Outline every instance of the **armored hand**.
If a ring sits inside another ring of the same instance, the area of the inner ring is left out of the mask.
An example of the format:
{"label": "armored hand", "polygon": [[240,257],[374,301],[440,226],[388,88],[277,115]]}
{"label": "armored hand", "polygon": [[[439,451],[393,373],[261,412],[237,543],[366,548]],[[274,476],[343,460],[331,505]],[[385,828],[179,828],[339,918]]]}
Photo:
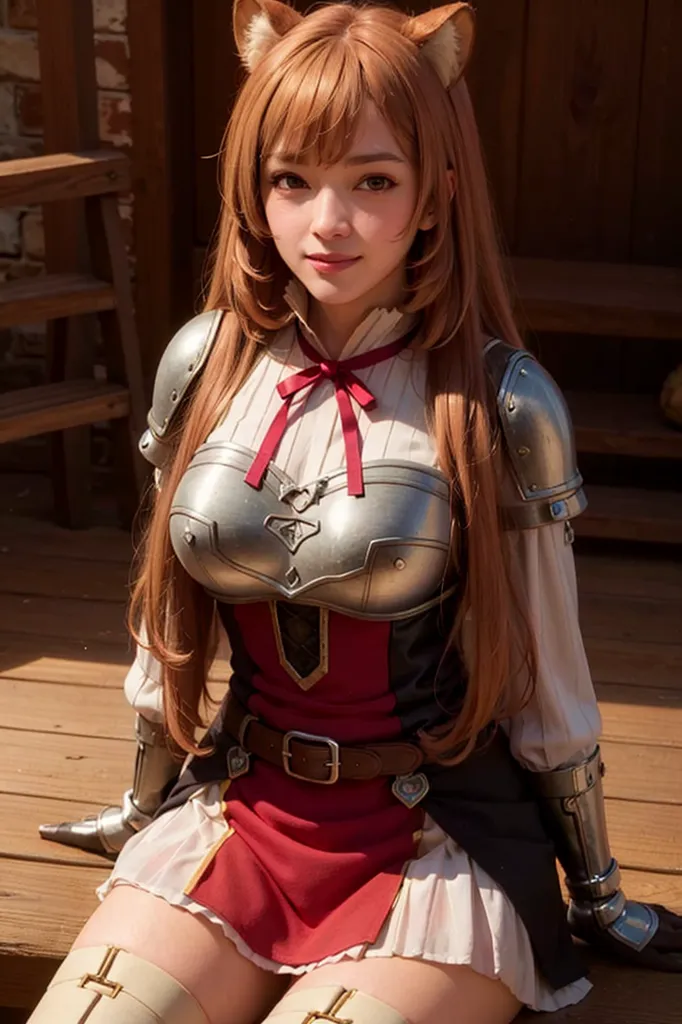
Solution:
{"label": "armored hand", "polygon": [[105,855],[114,860],[127,840],[149,823],[161,803],[168,786],[178,775],[180,764],[167,745],[163,728],[150,722],[139,714],[136,718],[137,751],[133,785],[123,796],[122,806],[106,807],[96,815],[88,816],[78,821],[51,825],[40,825],[39,830],[42,838]]}
{"label": "armored hand", "polygon": [[664,971],[682,972],[682,918],[663,907],[627,900],[620,887],[620,873],[617,861],[611,855],[607,834],[602,785],[603,766],[598,748],[587,760],[572,767],[545,773],[533,773],[532,777],[538,789],[550,833],[556,844],[558,857],[566,873],[566,883],[570,897],[568,924],[574,935],[634,964]]}

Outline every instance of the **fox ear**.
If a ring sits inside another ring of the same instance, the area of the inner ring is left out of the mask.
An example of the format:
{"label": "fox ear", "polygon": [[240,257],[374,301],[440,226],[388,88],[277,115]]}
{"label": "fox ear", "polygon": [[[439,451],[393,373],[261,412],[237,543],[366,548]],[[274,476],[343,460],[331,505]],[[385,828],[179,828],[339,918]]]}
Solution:
{"label": "fox ear", "polygon": [[238,51],[243,65],[251,72],[265,55],[275,46],[286,33],[301,21],[303,16],[288,5],[277,0],[235,0],[233,11],[233,30]]}
{"label": "fox ear", "polygon": [[405,35],[421,48],[423,54],[432,64],[446,89],[455,84],[462,74],[469,60],[473,45],[475,21],[473,8],[468,4],[463,2],[446,5],[431,10],[407,20],[402,30]]}

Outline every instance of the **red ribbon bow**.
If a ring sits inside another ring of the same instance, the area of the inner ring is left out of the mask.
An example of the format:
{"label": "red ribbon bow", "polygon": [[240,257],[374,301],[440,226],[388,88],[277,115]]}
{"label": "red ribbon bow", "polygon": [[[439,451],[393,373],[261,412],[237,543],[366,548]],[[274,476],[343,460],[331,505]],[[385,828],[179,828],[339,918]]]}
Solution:
{"label": "red ribbon bow", "polygon": [[369,367],[391,358],[406,348],[412,337],[411,333],[394,342],[343,361],[325,359],[306,341],[299,328],[298,341],[304,355],[315,364],[294,374],[278,384],[277,389],[284,403],[275,416],[245,478],[246,482],[254,488],[259,488],[269,464],[277,450],[286,428],[291,401],[296,394],[306,388],[313,389],[327,379],[333,382],[340,415],[346,453],[348,493],[355,496],[363,496],[364,486],[360,449],[360,437],[357,419],[350,400],[351,395],[364,410],[374,408],[376,404],[375,398],[364,384],[352,371]]}

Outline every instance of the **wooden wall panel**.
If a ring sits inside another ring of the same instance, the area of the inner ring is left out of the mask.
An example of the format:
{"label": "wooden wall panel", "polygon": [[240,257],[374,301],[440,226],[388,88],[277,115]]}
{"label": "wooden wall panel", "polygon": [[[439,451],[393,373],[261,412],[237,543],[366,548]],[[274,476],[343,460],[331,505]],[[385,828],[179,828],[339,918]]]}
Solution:
{"label": "wooden wall panel", "polygon": [[131,55],[130,75],[132,92],[134,200],[135,204],[136,308],[144,371],[150,383],[161,354],[174,332],[195,311],[192,284],[192,247],[194,191],[192,179],[192,103],[191,0],[147,0],[143,3],[130,3],[128,10],[128,27]]}
{"label": "wooden wall panel", "polygon": [[635,262],[682,265],[682,2],[678,0],[649,0],[646,28],[646,46],[643,66],[637,161],[637,176],[632,231],[632,257]]}
{"label": "wooden wall panel", "polygon": [[494,202],[507,246],[513,247],[515,242],[518,171],[522,125],[522,109],[524,66],[526,55],[526,19],[528,0],[477,0],[477,28],[473,58],[466,76],[474,104]]}
{"label": "wooden wall panel", "polygon": [[559,258],[616,261],[628,259],[635,168],[639,81],[647,0],[535,0],[529,0],[528,49],[524,102],[524,133],[520,183],[516,250],[518,254]]}
{"label": "wooden wall panel", "polygon": [[195,182],[196,201],[195,244],[206,245],[210,240],[215,226],[219,208],[218,169],[218,157],[222,138],[241,73],[232,31],[231,7],[222,0],[204,0],[193,5],[194,68]]}

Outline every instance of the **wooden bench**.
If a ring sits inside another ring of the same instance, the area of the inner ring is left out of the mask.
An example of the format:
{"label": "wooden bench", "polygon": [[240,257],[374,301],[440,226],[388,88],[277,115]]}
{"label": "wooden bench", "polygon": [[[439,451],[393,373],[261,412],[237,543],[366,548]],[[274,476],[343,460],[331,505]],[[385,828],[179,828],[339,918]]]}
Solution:
{"label": "wooden bench", "polygon": [[[133,759],[132,716],[120,689],[130,658],[124,623],[124,605],[130,554],[130,538],[121,530],[101,528],[75,534],[35,518],[0,515],[0,743],[0,1005],[18,1010],[33,1006],[95,902],[94,890],[110,869],[100,858],[41,841],[36,830],[40,822],[70,819],[118,799],[129,782]],[[682,595],[682,565],[668,560],[592,554],[578,557],[584,634],[604,716],[607,806],[612,845],[623,866],[626,889],[634,897],[662,902],[682,912],[682,641],[679,630]],[[595,991],[585,1002],[551,1017],[552,1024],[680,1024],[682,1002],[682,976],[659,975],[606,964],[593,956]],[[0,509],[31,501],[4,481]],[[213,672],[215,686],[226,677],[226,665],[218,663]],[[531,1022],[536,1015],[526,1013],[520,1020]]]}

